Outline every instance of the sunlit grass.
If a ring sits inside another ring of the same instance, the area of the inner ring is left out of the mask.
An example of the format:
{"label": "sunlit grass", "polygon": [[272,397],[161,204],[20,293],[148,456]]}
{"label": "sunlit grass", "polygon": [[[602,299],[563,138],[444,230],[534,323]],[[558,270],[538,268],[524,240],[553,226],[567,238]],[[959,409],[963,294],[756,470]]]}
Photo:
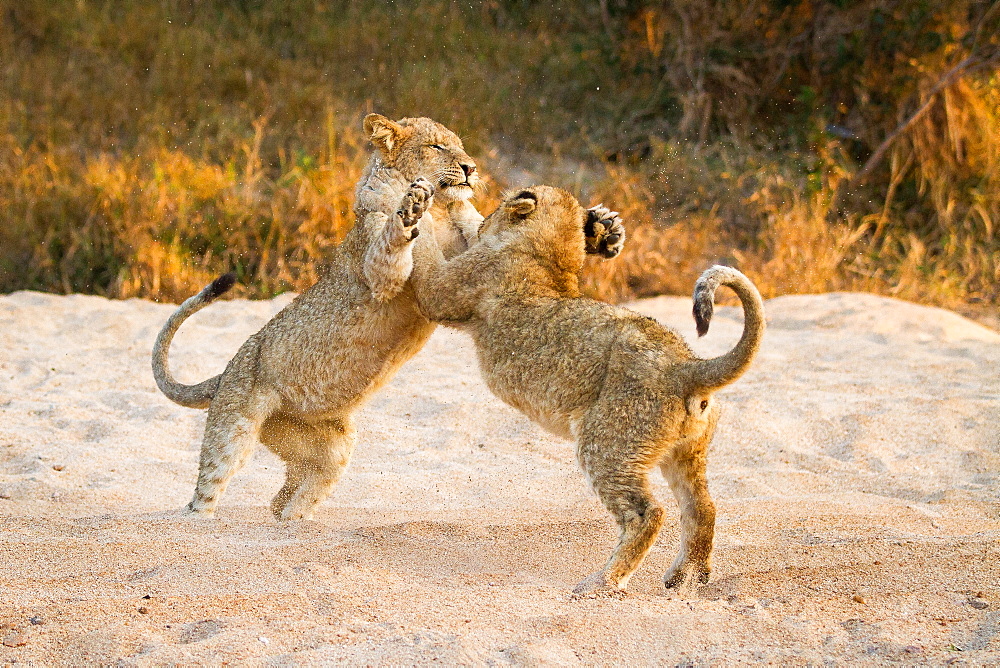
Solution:
{"label": "sunlit grass", "polygon": [[[429,115],[456,129],[491,180],[476,204],[489,212],[505,185],[526,171],[538,180],[571,189],[587,203],[602,201],[622,212],[630,229],[626,250],[615,262],[589,262],[585,282],[590,293],[611,300],[689,291],[698,273],[711,262],[734,263],[753,277],[766,295],[859,288],[947,306],[1000,303],[1000,81],[988,72],[958,82],[891,151],[875,180],[862,187],[844,187],[858,163],[858,146],[823,133],[824,113],[809,90],[771,107],[753,97],[761,92],[724,68],[712,70],[701,92],[684,91],[683,69],[661,68],[673,52],[711,56],[706,44],[755,35],[755,25],[716,24],[709,31],[670,32],[676,16],[636,9],[604,23],[598,5],[561,4],[559,13],[530,3],[485,3],[469,8],[450,3],[288,2],[164,0],[156,3],[0,0],[0,290],[30,289],[181,300],[223,271],[236,270],[245,296],[266,296],[311,284],[329,250],[352,225],[353,189],[368,155],[359,120],[371,109],[393,116]],[[905,65],[927,87],[951,55],[943,48]],[[758,108],[761,122],[775,123],[776,109],[790,109],[770,134],[752,134],[734,121],[742,110]],[[863,23],[865,10],[856,6],[827,27],[829,40]],[[889,100],[889,74],[872,71],[858,85]],[[884,113],[891,124],[913,104],[900,92],[899,106]],[[746,21],[752,14],[723,14],[699,21]],[[866,126],[868,146],[886,133],[884,126]],[[759,66],[779,68],[784,60],[771,53]],[[805,18],[774,14],[776,24]]]}

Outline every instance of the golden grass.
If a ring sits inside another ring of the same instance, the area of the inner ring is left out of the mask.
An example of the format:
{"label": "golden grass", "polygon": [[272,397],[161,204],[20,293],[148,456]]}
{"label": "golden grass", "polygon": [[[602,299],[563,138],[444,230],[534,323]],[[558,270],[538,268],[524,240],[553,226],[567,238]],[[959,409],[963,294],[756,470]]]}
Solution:
{"label": "golden grass", "polygon": [[222,163],[195,158],[178,149],[151,148],[134,155],[97,154],[81,158],[75,154],[3,147],[1,180],[7,199],[3,232],[5,288],[30,287],[68,292],[92,292],[118,297],[144,296],[175,300],[183,298],[225,269],[235,269],[254,295],[266,295],[310,284],[326,251],[341,238],[352,223],[353,182],[358,179],[365,156],[356,135],[334,154],[323,155],[321,164],[295,164],[274,180],[263,171],[259,151],[265,130],[263,122],[240,154]]}
{"label": "golden grass", "polygon": [[[430,115],[459,131],[487,174],[500,162],[529,169],[542,181],[569,188],[588,203],[600,201],[623,212],[630,231],[626,249],[616,262],[589,262],[584,281],[589,293],[610,300],[689,291],[698,273],[711,262],[734,263],[754,278],[766,295],[859,288],[947,306],[1000,303],[1000,82],[990,69],[950,85],[924,118],[896,142],[868,185],[845,187],[863,154],[884,137],[961,54],[962,41],[982,3],[961,1],[915,25],[902,9],[887,16],[899,45],[932,29],[947,37],[939,48],[916,51],[905,61],[866,47],[877,0],[817,16],[796,5],[758,0],[742,6],[713,2],[609,4],[609,16],[569,2],[552,9],[519,2],[492,2],[468,8],[444,0],[396,6],[368,2],[173,0],[159,2],[0,0],[0,290],[31,289],[182,300],[224,270],[238,271],[244,295],[265,296],[310,285],[328,250],[350,228],[353,187],[368,156],[359,120],[370,109],[393,116]],[[792,84],[810,76],[805,61],[818,48],[858,57],[862,70],[818,70],[817,90]],[[506,184],[499,173],[476,203],[488,212]],[[822,130],[829,121],[856,127],[856,139],[837,139]],[[814,46],[787,37],[811,26],[816,30]],[[850,99],[836,101],[851,80]]]}

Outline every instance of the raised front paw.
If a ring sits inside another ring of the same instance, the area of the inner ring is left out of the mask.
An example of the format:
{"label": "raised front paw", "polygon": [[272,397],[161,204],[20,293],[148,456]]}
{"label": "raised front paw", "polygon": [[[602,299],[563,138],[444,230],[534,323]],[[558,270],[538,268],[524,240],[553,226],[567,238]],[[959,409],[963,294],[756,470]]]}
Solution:
{"label": "raised front paw", "polygon": [[600,255],[608,259],[616,257],[622,249],[625,239],[625,229],[618,212],[611,211],[602,205],[598,205],[588,209],[585,225],[586,253]]}
{"label": "raised front paw", "polygon": [[416,226],[419,221],[431,204],[435,189],[434,184],[422,177],[418,177],[409,187],[402,199],[397,213],[403,228],[405,239],[410,240],[414,239],[419,235],[419,230]]}

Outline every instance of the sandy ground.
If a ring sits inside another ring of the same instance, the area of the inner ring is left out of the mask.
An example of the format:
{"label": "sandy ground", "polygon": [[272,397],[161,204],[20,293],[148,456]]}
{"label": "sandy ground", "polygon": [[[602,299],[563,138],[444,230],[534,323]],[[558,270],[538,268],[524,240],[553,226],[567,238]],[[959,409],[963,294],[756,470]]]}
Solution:
{"label": "sandy ground", "polygon": [[[278,524],[266,507],[281,482],[282,464],[262,448],[234,481],[215,520],[186,519],[177,513],[192,493],[204,413],[174,406],[156,391],[147,361],[154,336],[173,306],[21,292],[0,299],[0,663],[163,663],[540,664],[921,663],[1000,663],[1000,335],[949,312],[867,295],[845,294],[787,297],[768,301],[769,329],[761,357],[748,375],[719,395],[724,412],[709,460],[710,485],[719,508],[714,577],[709,584],[666,593],[659,582],[677,550],[676,508],[662,479],[653,483],[668,512],[667,526],[624,599],[572,599],[569,589],[605,561],[615,538],[611,524],[574,463],[572,445],[547,435],[490,395],[478,377],[472,346],[462,334],[442,329],[360,416],[360,444],[346,475],[314,521]],[[174,345],[174,367],[181,380],[196,381],[220,370],[241,342],[289,300],[231,301],[214,305],[185,324]],[[695,339],[688,299],[658,298],[635,306]],[[734,344],[741,327],[740,310],[723,308],[697,351],[715,355]]]}

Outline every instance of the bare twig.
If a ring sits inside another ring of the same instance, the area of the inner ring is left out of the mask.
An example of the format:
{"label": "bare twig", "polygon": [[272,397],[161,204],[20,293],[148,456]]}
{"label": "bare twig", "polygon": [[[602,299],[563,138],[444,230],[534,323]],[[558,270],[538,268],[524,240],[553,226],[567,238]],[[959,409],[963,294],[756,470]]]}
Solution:
{"label": "bare twig", "polygon": [[875,240],[879,239],[888,221],[888,216],[896,190],[902,181],[914,161],[914,152],[910,151],[901,167],[897,168],[893,164],[893,174],[885,198],[882,211],[872,237]]}
{"label": "bare twig", "polygon": [[1000,51],[985,56],[978,53],[984,28],[1000,9],[1000,0],[993,3],[981,18],[976,28],[969,55],[942,76],[929,93],[925,101],[912,115],[897,126],[882,142],[860,170],[850,179],[850,185],[858,185],[863,183],[882,160],[886,152],[896,139],[903,134],[925,115],[931,108],[938,94],[961,78],[971,70],[991,65],[1000,62]]}
{"label": "bare twig", "polygon": [[617,40],[613,29],[607,0],[599,0],[599,5],[602,22],[610,45],[617,47]]}
{"label": "bare twig", "polygon": [[931,108],[936,99],[937,94],[961,78],[967,71],[976,66],[983,64],[977,56],[969,56],[942,76],[929,93],[926,100],[917,111],[897,126],[883,141],[863,166],[851,179],[851,185],[861,184],[865,181],[879,164],[887,151],[899,136],[903,134],[925,115]]}

